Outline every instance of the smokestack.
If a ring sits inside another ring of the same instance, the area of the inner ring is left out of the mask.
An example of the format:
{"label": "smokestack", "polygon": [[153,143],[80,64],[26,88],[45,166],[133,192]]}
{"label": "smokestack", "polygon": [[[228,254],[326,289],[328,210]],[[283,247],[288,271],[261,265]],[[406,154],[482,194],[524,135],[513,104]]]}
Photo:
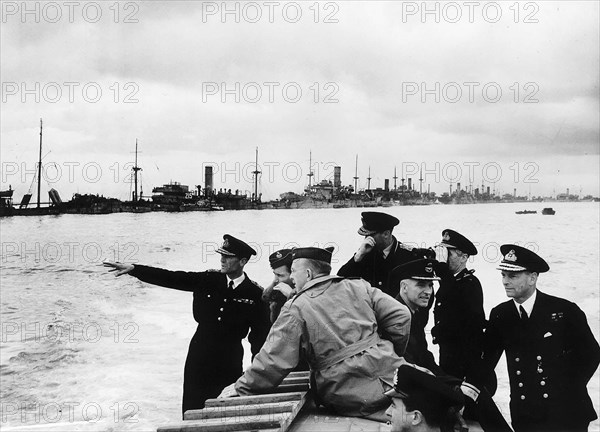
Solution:
{"label": "smokestack", "polygon": [[408,178],[408,190],[412,190],[412,178]]}
{"label": "smokestack", "polygon": [[213,188],[213,167],[211,166],[206,166],[205,169],[205,194],[209,196],[212,192]]}
{"label": "smokestack", "polygon": [[516,188],[514,188],[513,192],[513,196],[515,199],[517,195],[516,194]]}
{"label": "smokestack", "polygon": [[461,184],[459,181],[457,184],[457,192],[458,194],[461,190]]}
{"label": "smokestack", "polygon": [[341,186],[341,167],[339,166],[335,166],[334,169],[334,187],[336,188],[340,188]]}
{"label": "smokestack", "polygon": [[384,189],[387,193],[389,190],[389,179],[385,179],[384,182]]}
{"label": "smokestack", "polygon": [[487,194],[490,195],[490,186],[489,186],[485,189],[487,189]]}

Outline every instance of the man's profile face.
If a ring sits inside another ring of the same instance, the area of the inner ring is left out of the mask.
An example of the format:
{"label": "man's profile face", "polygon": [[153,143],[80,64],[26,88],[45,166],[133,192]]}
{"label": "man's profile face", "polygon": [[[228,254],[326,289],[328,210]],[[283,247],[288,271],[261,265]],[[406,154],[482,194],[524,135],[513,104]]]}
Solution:
{"label": "man's profile face", "polygon": [[412,417],[410,412],[407,412],[407,410],[403,400],[399,398],[393,397],[392,400],[392,404],[385,413],[391,417],[391,432],[402,432],[411,431],[412,421]]}
{"label": "man's profile face", "polygon": [[532,295],[535,290],[535,283],[537,279],[537,273],[533,273],[525,271],[515,272],[505,271],[501,271],[503,285],[507,296],[515,299],[518,303],[522,303]]}
{"label": "man's profile face", "polygon": [[404,294],[404,299],[409,307],[414,310],[421,308],[426,308],[433,293],[433,281],[428,280],[406,279],[401,282],[405,285],[401,290]]}
{"label": "man's profile face", "polygon": [[297,259],[292,262],[291,270],[291,274],[290,276],[296,290],[301,290],[305,286],[309,279],[308,278],[307,266],[304,259]]}
{"label": "man's profile face", "polygon": [[273,269],[273,273],[278,283],[284,283],[290,285],[291,287],[293,283],[291,277],[291,271],[288,267],[284,265]]}
{"label": "man's profile face", "polygon": [[242,270],[243,270],[243,266],[242,262],[246,260],[238,257],[234,256],[221,255],[221,272],[227,274],[234,274]]}
{"label": "man's profile face", "polygon": [[453,248],[447,248],[447,263],[450,270],[455,273],[460,269],[463,263],[462,262],[467,260],[463,258],[464,254],[457,249]]}

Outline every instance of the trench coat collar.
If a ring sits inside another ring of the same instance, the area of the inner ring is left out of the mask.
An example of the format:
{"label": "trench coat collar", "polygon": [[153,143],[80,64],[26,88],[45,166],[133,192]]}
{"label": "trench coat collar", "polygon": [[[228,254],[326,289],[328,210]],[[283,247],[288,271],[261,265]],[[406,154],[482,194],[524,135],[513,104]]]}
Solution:
{"label": "trench coat collar", "polygon": [[304,287],[298,292],[297,296],[300,295],[309,290],[315,288],[320,285],[333,280],[339,280],[343,279],[343,277],[336,275],[326,275],[328,276],[323,276],[313,279],[306,283]]}

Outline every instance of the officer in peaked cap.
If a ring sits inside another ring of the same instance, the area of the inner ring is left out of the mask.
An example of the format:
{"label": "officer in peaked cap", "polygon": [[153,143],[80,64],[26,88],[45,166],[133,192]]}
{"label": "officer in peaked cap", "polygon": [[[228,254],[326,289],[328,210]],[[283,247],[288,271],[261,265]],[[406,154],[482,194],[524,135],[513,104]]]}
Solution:
{"label": "officer in peaked cap", "polygon": [[264,289],[262,299],[269,303],[270,311],[270,317],[272,323],[276,320],[280,312],[281,308],[285,303],[294,293],[293,284],[291,277],[291,268],[292,258],[291,249],[281,249],[276,251],[269,256],[269,262],[273,272],[274,278],[272,282]]}
{"label": "officer in peaked cap", "polygon": [[292,251],[292,260],[303,258],[319,261],[327,264],[331,264],[332,256],[334,248],[330,247],[324,249],[315,247],[303,247],[301,248],[294,248]]}
{"label": "officer in peaked cap", "polygon": [[485,333],[483,360],[485,367],[493,371],[503,352],[506,352],[511,398],[510,404],[512,425],[515,432],[545,431],[587,431],[590,422],[598,417],[585,387],[600,363],[600,348],[590,329],[585,315],[576,304],[564,299],[546,294],[536,288],[539,274],[549,271],[549,266],[544,259],[531,250],[512,244],[505,244],[500,247],[503,258],[498,267],[502,275],[502,282],[509,300],[492,309],[488,326]]}
{"label": "officer in peaked cap", "polygon": [[473,368],[480,368],[485,321],[485,314],[483,306],[483,290],[480,282],[474,274],[474,270],[469,270],[466,266],[469,258],[478,253],[474,244],[462,234],[450,229],[444,229],[442,233],[442,240],[439,245],[445,253],[438,254],[439,258],[444,257],[446,262],[441,262],[437,268],[442,279],[435,298],[434,313],[435,324],[432,330],[433,344],[439,344],[439,365],[447,373],[461,379],[465,378]]}
{"label": "officer in peaked cap", "polygon": [[417,259],[401,265],[393,269],[390,275],[390,283],[398,287],[397,300],[408,307],[412,316],[409,340],[405,355],[407,361],[428,369],[438,375],[444,375],[442,370],[435,361],[433,355],[428,349],[425,333],[425,329],[428,319],[428,306],[432,302],[434,281],[439,281],[440,277],[436,273],[437,261],[430,259]]}
{"label": "officer in peaked cap", "polygon": [[459,411],[464,404],[463,394],[426,370],[410,364],[403,364],[396,370],[393,387],[384,394],[392,399],[392,404],[387,412],[391,418],[391,432],[420,431],[447,431],[454,430],[454,425],[459,421]]}
{"label": "officer in peaked cap", "polygon": [[223,237],[223,243],[221,247],[217,249],[218,253],[224,256],[230,256],[235,257],[244,258],[248,260],[251,256],[256,255],[256,251],[246,243],[226,233]]}
{"label": "officer in peaked cap", "polygon": [[198,272],[171,271],[163,269],[135,264],[105,263],[118,276],[128,273],[144,282],[178,290],[193,292],[193,315],[198,324],[197,329],[190,343],[184,371],[184,383],[182,411],[203,408],[206,400],[217,396],[225,386],[239,377],[242,372],[243,349],[241,341],[248,335],[253,355],[259,351],[265,340],[270,328],[269,313],[267,306],[261,299],[262,289],[247,277],[244,268],[250,257],[257,252],[244,242],[228,234],[224,234],[222,245],[216,250],[221,256],[221,271],[213,270]]}
{"label": "officer in peaked cap", "polygon": [[398,294],[398,287],[389,284],[389,276],[392,269],[404,263],[420,258],[430,257],[429,252],[423,249],[416,249],[398,241],[392,233],[395,226],[399,225],[399,220],[394,216],[380,212],[361,212],[361,218],[362,224],[357,233],[365,238],[355,254],[338,270],[338,275],[346,277],[360,277],[369,282],[373,286],[394,297]]}

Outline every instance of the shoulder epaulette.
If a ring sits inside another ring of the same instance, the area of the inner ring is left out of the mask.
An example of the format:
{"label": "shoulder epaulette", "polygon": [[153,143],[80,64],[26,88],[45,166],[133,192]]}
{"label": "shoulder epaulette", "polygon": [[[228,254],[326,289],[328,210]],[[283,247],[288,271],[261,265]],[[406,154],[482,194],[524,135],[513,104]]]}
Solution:
{"label": "shoulder epaulette", "polygon": [[399,242],[398,240],[398,247],[399,247],[408,251],[412,251],[414,248],[415,247]]}

